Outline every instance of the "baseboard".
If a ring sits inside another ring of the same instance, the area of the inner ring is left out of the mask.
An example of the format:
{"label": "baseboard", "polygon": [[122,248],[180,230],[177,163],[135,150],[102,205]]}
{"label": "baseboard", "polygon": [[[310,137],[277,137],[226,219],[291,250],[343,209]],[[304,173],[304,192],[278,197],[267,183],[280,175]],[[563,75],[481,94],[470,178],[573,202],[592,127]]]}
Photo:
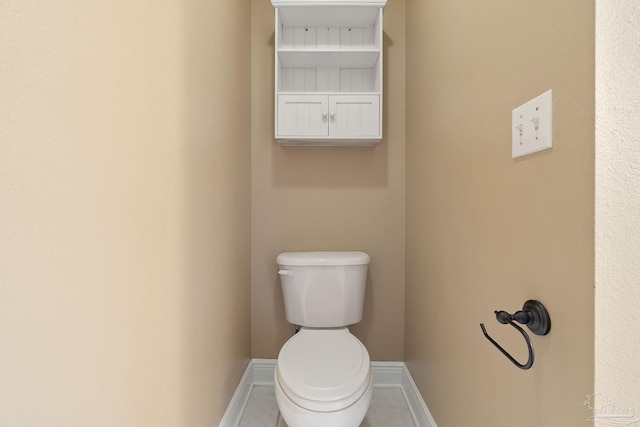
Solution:
{"label": "baseboard", "polygon": [[249,363],[241,379],[219,424],[219,427],[236,427],[239,423],[248,400],[255,383],[254,382],[254,371],[253,364],[254,360],[252,359]]}
{"label": "baseboard", "polygon": [[[404,362],[372,362],[374,388],[400,388],[406,401],[417,427],[437,427],[437,426],[418,390]],[[254,386],[273,386],[276,359],[252,359],[249,363],[245,372],[218,427],[237,427],[250,394]]]}
{"label": "baseboard", "polygon": [[408,406],[412,414],[417,427],[437,427],[435,422],[415,383],[412,378],[406,364],[402,363],[402,383],[400,387],[403,393]]}

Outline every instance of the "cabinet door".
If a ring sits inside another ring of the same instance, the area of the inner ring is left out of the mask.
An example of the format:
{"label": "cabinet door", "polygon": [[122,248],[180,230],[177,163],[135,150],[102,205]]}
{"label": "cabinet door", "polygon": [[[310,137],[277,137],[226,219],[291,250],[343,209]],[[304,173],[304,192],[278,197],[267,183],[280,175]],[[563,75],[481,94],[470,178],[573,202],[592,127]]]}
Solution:
{"label": "cabinet door", "polygon": [[299,137],[328,136],[328,100],[326,95],[278,95],[277,127],[278,133],[277,137]]}
{"label": "cabinet door", "polygon": [[329,134],[333,137],[381,137],[379,95],[333,95],[329,97]]}

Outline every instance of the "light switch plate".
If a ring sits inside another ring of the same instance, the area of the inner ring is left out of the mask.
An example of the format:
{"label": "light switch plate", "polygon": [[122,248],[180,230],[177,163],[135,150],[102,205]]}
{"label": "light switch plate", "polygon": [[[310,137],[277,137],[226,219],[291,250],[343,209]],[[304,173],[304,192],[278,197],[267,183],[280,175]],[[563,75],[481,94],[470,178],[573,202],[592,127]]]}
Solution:
{"label": "light switch plate", "polygon": [[552,89],[518,107],[512,110],[512,157],[515,158],[552,148],[552,135],[553,131],[552,114]]}

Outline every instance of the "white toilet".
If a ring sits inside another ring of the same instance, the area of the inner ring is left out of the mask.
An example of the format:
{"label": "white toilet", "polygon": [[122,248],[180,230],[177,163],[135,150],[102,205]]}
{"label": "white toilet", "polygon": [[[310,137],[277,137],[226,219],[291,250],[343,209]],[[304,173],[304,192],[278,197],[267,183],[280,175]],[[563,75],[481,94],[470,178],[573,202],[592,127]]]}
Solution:
{"label": "white toilet", "polygon": [[373,379],[369,355],[364,345],[345,327],[359,322],[362,316],[367,270],[370,258],[365,252],[288,252],[278,255],[277,260],[283,291],[287,322],[302,326],[299,332],[287,341],[280,351],[275,372],[275,391],[277,403],[282,416],[289,427],[358,427],[365,417],[371,400],[373,389]]}

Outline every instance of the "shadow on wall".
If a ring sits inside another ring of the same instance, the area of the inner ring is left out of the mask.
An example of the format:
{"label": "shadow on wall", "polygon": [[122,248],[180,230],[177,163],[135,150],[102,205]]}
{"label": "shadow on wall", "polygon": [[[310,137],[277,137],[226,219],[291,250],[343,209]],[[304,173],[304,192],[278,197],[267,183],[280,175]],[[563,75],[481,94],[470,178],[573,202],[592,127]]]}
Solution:
{"label": "shadow on wall", "polygon": [[273,158],[273,182],[276,187],[313,187],[336,188],[371,187],[387,187],[387,145],[385,139],[374,147],[280,147],[274,140],[272,144]]}

